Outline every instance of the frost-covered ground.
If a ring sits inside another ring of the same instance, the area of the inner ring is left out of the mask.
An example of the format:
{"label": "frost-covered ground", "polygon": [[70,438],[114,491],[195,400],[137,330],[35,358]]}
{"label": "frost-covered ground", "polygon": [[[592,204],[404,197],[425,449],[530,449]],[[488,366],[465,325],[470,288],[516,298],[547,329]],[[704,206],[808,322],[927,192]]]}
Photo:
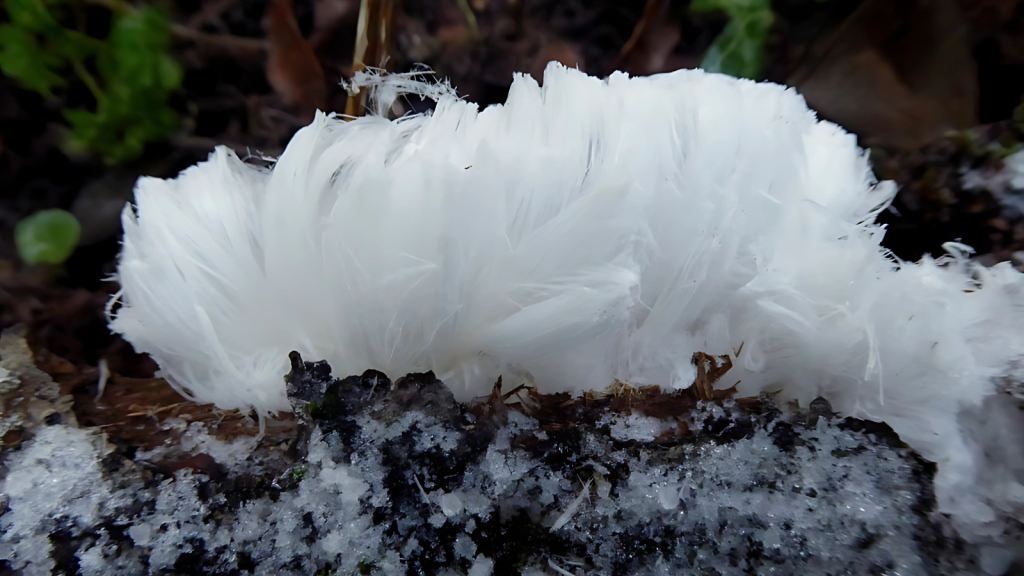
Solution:
{"label": "frost-covered ground", "polygon": [[[682,393],[671,395],[625,389],[613,396],[543,397],[521,392],[503,401],[498,393],[469,407],[456,403],[445,385],[430,375],[411,375],[394,383],[375,371],[336,382],[325,364],[304,363],[295,358],[288,393],[303,418],[292,443],[260,447],[252,437],[223,442],[209,437],[200,425],[170,422],[184,428],[181,442],[153,451],[128,454],[107,444],[102,434],[62,423],[46,426],[7,460],[0,551],[10,569],[23,574],[458,574],[480,576],[491,574],[968,574],[1005,569],[997,552],[980,555],[936,512],[931,486],[933,470],[883,426],[831,416],[827,403],[819,400],[807,411],[781,411],[769,401],[699,403]],[[159,463],[184,460],[175,472]]]}
{"label": "frost-covered ground", "polygon": [[1024,214],[1024,149],[1010,155],[1003,159],[1001,168],[997,170],[990,167],[966,171],[963,176],[962,181],[964,188],[968,190],[986,190],[992,193],[999,201],[1008,216],[1018,218]]}

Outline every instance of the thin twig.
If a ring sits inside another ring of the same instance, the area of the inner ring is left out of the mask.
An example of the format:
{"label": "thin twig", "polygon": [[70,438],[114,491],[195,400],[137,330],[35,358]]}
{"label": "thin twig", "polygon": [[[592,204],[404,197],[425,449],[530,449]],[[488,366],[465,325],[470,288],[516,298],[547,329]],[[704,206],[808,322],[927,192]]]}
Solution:
{"label": "thin twig", "polygon": [[124,415],[127,417],[153,416],[161,412],[172,410],[179,407],[186,405],[188,403],[183,402],[161,407],[154,410],[149,410],[142,412],[135,412]]}
{"label": "thin twig", "polygon": [[475,39],[479,37],[479,29],[478,22],[472,7],[470,5],[468,0],[457,0],[457,4],[465,19],[472,39]]}
{"label": "thin twig", "polygon": [[[394,6],[395,0],[362,0],[359,13],[356,42],[352,67],[353,73],[364,71],[370,68],[385,68],[387,64],[392,32]],[[345,115],[352,117],[358,117],[365,114],[366,106],[366,90],[350,96],[346,104]]]}
{"label": "thin twig", "polygon": [[199,44],[217,45],[229,49],[234,49],[251,52],[264,52],[268,50],[267,42],[262,39],[241,37],[229,35],[204,33],[179,24],[171,24],[171,33],[178,38],[195,42]]}
{"label": "thin twig", "polygon": [[98,103],[99,104],[103,97],[103,93],[95,79],[89,71],[85,67],[80,58],[74,56],[71,60],[72,66],[76,73],[89,90]]}
{"label": "thin twig", "polygon": [[[205,33],[173,22],[170,26],[171,34],[178,38],[204,44],[217,45],[227,48],[256,52],[262,52],[267,50],[266,40],[252,38],[248,38],[229,35]],[[128,2],[120,0],[86,0],[87,3],[105,7],[115,12],[137,13],[139,9]]]}
{"label": "thin twig", "polygon": [[210,2],[204,2],[200,10],[190,17],[187,22],[187,26],[192,29],[197,29],[220,18],[221,15],[235,4],[238,0],[214,0]]}

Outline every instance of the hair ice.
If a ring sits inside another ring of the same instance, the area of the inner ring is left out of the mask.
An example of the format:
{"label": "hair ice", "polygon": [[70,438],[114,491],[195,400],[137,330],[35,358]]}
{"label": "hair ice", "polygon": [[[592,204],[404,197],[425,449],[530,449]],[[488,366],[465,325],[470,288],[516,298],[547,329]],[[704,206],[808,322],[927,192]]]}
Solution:
{"label": "hair ice", "polygon": [[542,86],[528,76],[516,76],[506,104],[480,110],[446,88],[409,79],[361,78],[389,90],[436,98],[435,111],[390,121],[376,115],[348,122],[322,114],[296,135],[271,170],[247,165],[224,147],[174,180],[143,178],[123,219],[125,234],[119,269],[122,304],[111,326],[161,365],[163,375],[186,396],[224,408],[254,408],[263,414],[288,408],[282,376],[288,371],[288,351],[329,361],[339,376],[374,368],[393,375],[432,370],[462,399],[487,393],[498,376],[534,382],[542,392],[604,389],[615,380],[682,388],[694,382],[693,353],[731,354],[734,366],[719,386],[738,384],[741,395],[773,390],[804,405],[823,394],[841,414],[885,421],[924,456],[939,463],[938,492],[943,510],[991,521],[991,502],[1010,503],[973,488],[984,459],[959,420],[995,391],[995,382],[1024,351],[1022,276],[1005,264],[988,269],[970,265],[956,244],[945,262],[900,263],[879,246],[883,230],[874,220],[896,193],[892,183],[877,183],[853,136],[815,116],[794,90],[690,70],[638,79],[617,73],[602,81],[552,63]]}

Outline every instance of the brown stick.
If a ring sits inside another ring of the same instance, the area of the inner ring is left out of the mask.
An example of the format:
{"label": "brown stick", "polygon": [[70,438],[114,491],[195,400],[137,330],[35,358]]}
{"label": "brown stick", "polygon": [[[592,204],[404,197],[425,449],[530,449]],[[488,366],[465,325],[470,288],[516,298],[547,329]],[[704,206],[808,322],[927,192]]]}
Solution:
{"label": "brown stick", "polygon": [[[391,41],[393,36],[393,17],[396,0],[362,0],[359,15],[355,51],[353,61],[353,73],[364,71],[370,67],[386,69]],[[366,91],[361,91],[357,94],[350,95],[346,104],[345,114],[352,117],[364,116],[366,109]]]}
{"label": "brown stick", "polygon": [[640,19],[635,26],[631,35],[621,49],[613,64],[613,69],[618,70],[622,67],[635,49],[640,41],[650,30],[654,28],[657,21],[661,14],[666,0],[647,0]]}
{"label": "brown stick", "polygon": [[214,45],[233,50],[264,53],[267,49],[267,42],[261,39],[240,37],[229,35],[205,33],[179,24],[171,24],[171,31],[175,37],[201,44]]}

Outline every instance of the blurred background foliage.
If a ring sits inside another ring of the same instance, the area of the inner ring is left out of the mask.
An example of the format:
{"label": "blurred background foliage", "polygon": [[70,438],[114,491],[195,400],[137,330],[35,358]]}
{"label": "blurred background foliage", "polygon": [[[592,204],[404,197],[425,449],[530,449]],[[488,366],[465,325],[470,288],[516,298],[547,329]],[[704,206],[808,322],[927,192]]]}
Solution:
{"label": "blurred background foliage", "polygon": [[0,69],[22,87],[55,101],[55,94],[67,88],[69,74],[88,89],[93,101],[87,109],[74,107],[72,102],[65,101],[58,103],[68,124],[67,145],[96,154],[110,165],[137,158],[147,143],[162,141],[170,136],[178,126],[178,113],[167,105],[169,94],[181,84],[182,70],[170,53],[170,21],[162,11],[150,6],[137,7],[112,1],[104,6],[111,9],[109,31],[100,39],[69,26],[83,6],[73,0],[8,0],[6,5],[9,22],[0,27]]}
{"label": "blurred background foliage", "polygon": [[729,19],[723,30],[715,38],[707,49],[700,67],[707,71],[727,74],[737,77],[756,79],[761,76],[765,54],[765,46],[775,18],[769,0],[694,0],[689,8],[696,12],[722,11]]}
{"label": "blurred background foliage", "polygon": [[[1024,0],[4,0],[0,12],[0,327],[25,322],[48,348],[75,363],[110,358],[115,372],[146,374],[146,368],[127,368],[124,344],[106,333],[101,306],[118,287],[107,278],[114,271],[120,232],[119,217],[139,176],[168,177],[206,157],[216,145],[227,145],[255,163],[274,157],[317,109],[359,114],[363,103],[350,99],[339,83],[367,65],[406,72],[424,64],[452,82],[467,99],[486,106],[505,100],[514,71],[540,76],[546,63],[554,60],[600,77],[619,71],[642,76],[692,67],[794,86],[822,118],[844,125],[870,152],[878,175],[902,186],[893,210],[881,216],[889,228],[884,244],[905,260],[941,252],[941,243],[956,238],[977,248],[982,261],[1024,260],[1023,192],[1015,189],[1007,158],[1020,149],[1024,127]],[[420,112],[430,106],[415,99],[398,103],[392,114]]]}

